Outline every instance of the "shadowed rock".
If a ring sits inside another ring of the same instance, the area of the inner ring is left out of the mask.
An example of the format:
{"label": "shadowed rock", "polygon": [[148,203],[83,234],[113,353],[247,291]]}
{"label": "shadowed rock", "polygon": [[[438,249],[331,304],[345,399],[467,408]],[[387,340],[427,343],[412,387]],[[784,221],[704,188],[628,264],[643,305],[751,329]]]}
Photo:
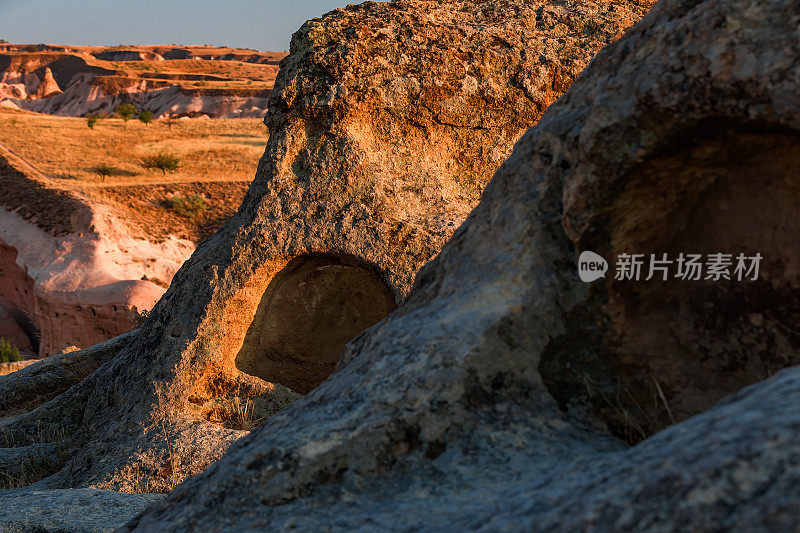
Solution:
{"label": "shadowed rock", "polygon": [[[800,368],[791,368],[737,393],[740,387],[797,362],[798,268],[793,241],[800,198],[792,162],[800,142],[800,96],[796,4],[790,0],[754,3],[747,0],[661,1],[639,25],[601,53],[570,90],[519,143],[486,189],[482,201],[439,254],[419,273],[411,296],[394,314],[346,346],[347,364],[305,398],[238,443],[225,458],[132,521],[125,530],[377,529],[414,530],[656,531],[789,530],[797,528]],[[607,280],[588,285],[577,280],[577,255],[588,248],[605,255],[683,251],[763,253],[762,281],[653,283]],[[619,410],[664,422],[660,412],[632,411],[658,383],[657,400],[678,419],[702,412],[630,447],[607,430],[618,432]],[[593,398],[605,381],[618,382],[620,403],[608,409]],[[582,369],[583,392],[572,385],[582,377],[568,368]]]}
{"label": "shadowed rock", "polygon": [[[643,15],[652,2],[555,2],[519,0],[505,3],[404,1],[351,6],[305,24],[293,37],[290,55],[282,63],[266,121],[271,135],[256,177],[237,215],[201,246],[180,271],[140,332],[118,356],[57,398],[0,426],[11,448],[67,440],[64,458],[35,488],[87,486],[125,490],[168,491],[184,477],[201,472],[247,430],[300,397],[286,386],[309,391],[332,370],[346,338],[383,317],[406,297],[418,268],[433,257],[477,202],[485,183],[522,133],[531,126],[586,65],[594,53]],[[314,368],[306,375],[298,367]]]}
{"label": "shadowed rock", "polygon": [[136,335],[137,330],[83,350],[72,350],[37,361],[27,361],[13,372],[0,377],[0,419],[35,407],[64,392],[90,375],[101,366],[118,355]]}
{"label": "shadowed rock", "polygon": [[250,374],[283,384],[301,393],[306,393],[321,383],[335,368],[346,343],[363,330],[375,324],[397,307],[391,294],[382,280],[369,266],[341,257],[313,254],[295,259],[273,277],[263,296],[236,360],[237,367]]}
{"label": "shadowed rock", "polygon": [[132,495],[94,489],[76,489],[70,490],[27,491],[6,491],[0,495],[0,531],[11,533],[35,532],[43,533],[68,531],[72,533],[101,533],[110,531],[123,524],[129,515],[164,497],[152,494]]}

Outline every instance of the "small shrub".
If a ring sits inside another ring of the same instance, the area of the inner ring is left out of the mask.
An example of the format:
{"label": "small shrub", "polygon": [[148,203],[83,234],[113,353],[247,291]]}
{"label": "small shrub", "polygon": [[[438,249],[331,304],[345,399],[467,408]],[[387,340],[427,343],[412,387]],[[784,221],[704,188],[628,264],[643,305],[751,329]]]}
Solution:
{"label": "small shrub", "polygon": [[95,128],[94,127],[97,123],[100,118],[100,114],[93,114],[87,117],[87,126],[91,129]]}
{"label": "small shrub", "polygon": [[182,197],[176,196],[167,200],[168,206],[176,213],[187,218],[192,219],[202,213],[207,207],[205,199],[196,193],[187,197]]}
{"label": "small shrub", "polygon": [[7,341],[3,338],[0,338],[0,363],[12,362],[19,361],[22,359],[19,351],[17,347],[12,345]]}
{"label": "small shrub", "polygon": [[147,125],[151,124],[153,121],[153,113],[150,111],[143,111],[141,112],[140,112],[138,117],[139,121]]}
{"label": "small shrub", "polygon": [[139,311],[135,306],[132,311],[133,315],[132,321],[134,329],[139,329],[143,327],[150,314],[150,311],[146,309]]}
{"label": "small shrub", "polygon": [[164,176],[168,172],[173,172],[180,168],[180,161],[175,155],[163,152],[150,156],[144,157],[141,162],[143,167],[148,170],[160,170]]}
{"label": "small shrub", "polygon": [[100,176],[102,182],[104,182],[106,177],[114,174],[114,168],[104,163],[101,163],[94,168],[95,172]]}
{"label": "small shrub", "polygon": [[136,114],[136,108],[131,104],[120,104],[114,108],[115,114],[126,123]]}

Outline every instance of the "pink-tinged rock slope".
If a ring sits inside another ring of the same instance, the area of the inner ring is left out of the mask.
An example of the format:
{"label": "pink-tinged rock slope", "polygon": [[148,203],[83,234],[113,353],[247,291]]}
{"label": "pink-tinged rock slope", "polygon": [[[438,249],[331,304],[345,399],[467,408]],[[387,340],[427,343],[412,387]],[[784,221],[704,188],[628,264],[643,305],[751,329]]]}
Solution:
{"label": "pink-tinged rock slope", "polygon": [[[0,337],[8,333],[29,356],[46,356],[54,354],[69,346],[88,347],[128,331],[132,328],[133,307],[139,310],[150,309],[163,293],[164,288],[148,279],[169,280],[194,249],[193,242],[172,237],[158,244],[131,236],[126,225],[107,207],[74,197],[57,200],[62,205],[69,199],[70,220],[60,225],[48,224],[48,218],[27,218],[6,208],[0,208],[0,313]],[[13,179],[22,180],[22,185],[37,189],[39,195],[55,194],[39,181],[28,178],[17,168],[2,160],[0,166],[4,187],[13,187]]]}

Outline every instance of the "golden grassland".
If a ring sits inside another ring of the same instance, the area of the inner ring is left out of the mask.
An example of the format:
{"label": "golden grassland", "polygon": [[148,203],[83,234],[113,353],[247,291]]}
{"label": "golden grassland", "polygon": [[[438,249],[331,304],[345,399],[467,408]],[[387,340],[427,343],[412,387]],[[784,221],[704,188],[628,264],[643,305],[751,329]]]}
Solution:
{"label": "golden grassland", "polygon": [[[76,193],[91,200],[118,208],[128,220],[152,237],[165,237],[170,234],[196,241],[208,235],[236,210],[253,176],[267,140],[266,128],[260,119],[193,119],[168,121],[158,120],[148,125],[133,119],[126,123],[119,119],[102,119],[90,130],[85,118],[61,117],[3,110],[0,114],[0,144],[31,165],[48,179],[46,186]],[[169,173],[149,171],[142,166],[142,159],[159,153],[170,153],[180,160],[179,170]],[[189,216],[175,209],[173,200],[195,196],[204,198],[205,206],[202,212]],[[100,167],[105,167],[109,175],[101,176]]]}
{"label": "golden grassland", "polygon": [[[200,119],[174,120],[169,127],[167,121],[157,120],[147,126],[134,118],[126,123],[119,119],[100,119],[92,130],[87,125],[87,119],[23,113],[0,112],[0,142],[17,155],[27,160],[45,175],[75,186],[130,185],[179,181],[252,181],[257,164],[266,143],[266,130],[261,119]],[[162,152],[168,152],[178,157],[182,163],[179,170],[166,176],[146,170],[141,164],[142,158]],[[112,167],[112,175],[103,180],[96,171],[101,164]]]}

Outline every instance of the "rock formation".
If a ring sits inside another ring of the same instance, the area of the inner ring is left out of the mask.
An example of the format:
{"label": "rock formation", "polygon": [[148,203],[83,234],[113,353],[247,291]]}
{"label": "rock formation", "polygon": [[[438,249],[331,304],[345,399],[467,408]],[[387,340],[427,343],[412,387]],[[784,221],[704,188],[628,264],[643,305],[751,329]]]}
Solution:
{"label": "rock formation", "polygon": [[159,243],[137,237],[112,209],[54,187],[51,180],[28,167],[26,162],[0,146],[0,310],[0,335],[12,333],[18,346],[30,355],[43,357],[55,354],[70,345],[88,347],[132,330],[132,308],[150,309],[164,292],[164,288],[150,280],[169,280],[195,248],[191,241],[171,237]]}
{"label": "rock formation", "polygon": [[[347,345],[345,365],[304,399],[240,442],[224,459],[128,524],[128,531],[297,529],[613,531],[787,531],[797,529],[800,369],[778,370],[798,362],[798,238],[800,98],[796,3],[788,0],[754,3],[747,0],[661,1],[641,23],[600,54],[576,83],[522,139],[486,189],[482,201],[438,256],[419,273],[411,296],[394,314]],[[608,277],[589,285],[577,280],[577,256],[588,249],[613,260],[623,253],[762,253],[761,277],[754,281],[624,281]],[[700,413],[628,448],[623,416],[646,436],[668,422]],[[180,302],[176,284],[171,306]]]}
{"label": "rock formation", "polygon": [[[0,55],[0,98],[14,99],[10,102],[28,111],[65,116],[81,116],[94,113],[112,113],[115,106],[126,103],[150,110],[156,118],[163,117],[197,116],[201,114],[225,118],[264,117],[270,91],[270,81],[274,78],[276,66],[270,66],[250,72],[249,82],[259,81],[258,85],[241,85],[242,78],[199,74],[203,69],[197,65],[178,65],[163,73],[159,67],[155,73],[147,61],[164,61],[160,54],[147,50],[135,50],[125,51],[102,49],[91,54],[80,50],[35,53],[14,51]],[[227,60],[234,61],[247,58],[223,53],[230,49],[200,48],[209,52],[208,60]],[[250,51],[252,63],[270,64],[283,55],[269,52],[261,54]],[[120,65],[108,61],[135,63],[146,62],[143,66],[132,66],[131,70],[116,70]],[[228,82],[208,87],[197,87],[193,83]],[[213,71],[219,68],[218,63],[208,69]]]}
{"label": "rock formation", "polygon": [[70,86],[62,93],[50,98],[33,100],[22,104],[26,110],[60,116],[80,116],[90,113],[111,113],[118,104],[129,103],[137,107],[150,109],[156,118],[166,118],[187,116],[192,117],[204,114],[218,118],[259,118],[265,115],[270,91],[262,89],[240,89],[235,92],[227,91],[204,91],[200,89],[186,89],[173,82],[125,77],[105,76],[101,78],[85,76]]}
{"label": "rock formation", "polygon": [[[335,335],[312,342],[316,321],[297,331],[309,318],[343,328],[348,335],[372,324],[406,297],[417,270],[436,254],[478,200],[481,189],[523,131],[533,124],[589,61],[592,54],[644,14],[650,2],[510,3],[403,1],[352,6],[307,23],[295,34],[271,98],[270,139],[257,175],[239,211],[185,263],[139,333],[115,358],[57,398],[0,425],[9,445],[2,454],[37,464],[35,488],[85,486],[130,490],[167,490],[186,476],[202,471],[254,425],[253,411],[266,418],[299,397],[281,384],[280,363],[313,369],[292,387],[309,390],[331,369],[345,339]],[[42,452],[66,440],[58,461],[37,462]],[[283,324],[274,320],[278,310],[308,304]],[[397,347],[430,333],[425,328],[396,340]],[[419,379],[427,383],[438,373],[427,367]],[[439,331],[455,332],[459,317]],[[455,347],[456,336],[439,348]]]}
{"label": "rock formation", "polygon": [[6,88],[12,85],[22,84],[27,95],[36,96],[36,92],[47,77],[48,69],[53,81],[60,88],[66,88],[83,76],[108,75],[114,74],[114,70],[97,65],[89,54],[75,53],[9,53],[0,55],[0,88]]}
{"label": "rock formation", "polygon": [[35,97],[40,99],[44,98],[48,98],[54,95],[59,94],[62,92],[57,83],[50,68],[45,67],[42,80],[39,85],[34,94],[30,95],[31,98]]}
{"label": "rock formation", "polygon": [[16,361],[10,362],[0,363],[0,376],[4,376],[9,374],[14,373],[25,368],[29,366],[35,362],[35,360],[24,360],[20,361]]}
{"label": "rock formation", "polygon": [[149,504],[162,498],[162,496],[150,494],[132,495],[94,489],[76,489],[72,490],[22,491],[10,491],[3,494],[0,509],[0,531],[7,533],[35,532],[42,533],[67,532],[71,533],[101,533],[111,531],[125,523],[129,515],[143,509]]}

